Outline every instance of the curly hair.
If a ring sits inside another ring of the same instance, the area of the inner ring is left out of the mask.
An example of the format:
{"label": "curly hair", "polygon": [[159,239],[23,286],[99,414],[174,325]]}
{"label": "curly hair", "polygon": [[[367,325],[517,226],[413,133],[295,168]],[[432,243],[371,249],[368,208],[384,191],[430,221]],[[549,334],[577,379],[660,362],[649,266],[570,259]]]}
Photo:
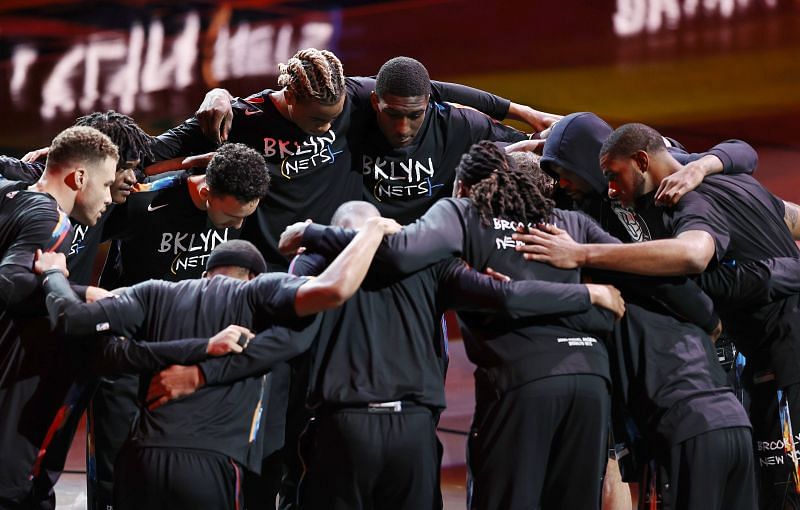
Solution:
{"label": "curly hair", "polygon": [[422,63],[412,58],[400,56],[390,59],[380,69],[376,78],[375,92],[380,97],[387,93],[400,97],[407,97],[428,96],[431,92],[431,87],[429,73]]}
{"label": "curly hair", "polygon": [[120,163],[139,160],[140,164],[136,168],[137,180],[141,181],[144,177],[141,167],[141,162],[153,160],[153,155],[150,148],[153,138],[142,130],[131,117],[112,110],[104,112],[97,112],[78,118],[74,126],[86,126],[94,128],[105,134],[117,145],[120,157]]}
{"label": "curly hair", "polygon": [[243,144],[235,143],[226,143],[219,148],[209,163],[206,170],[206,182],[211,193],[217,196],[230,195],[242,203],[247,203],[264,197],[267,192],[270,178],[264,157],[253,149]]}
{"label": "curly hair", "polygon": [[503,150],[491,142],[483,141],[473,145],[468,152],[463,155],[456,169],[457,178],[465,185],[469,187],[469,197],[475,205],[484,224],[490,226],[495,216],[525,223],[537,223],[548,219],[554,207],[554,202],[543,194],[537,183],[538,181],[531,173],[519,170]]}
{"label": "curly hair", "polygon": [[78,126],[68,128],[57,135],[51,143],[46,164],[47,168],[58,167],[73,164],[91,164],[99,162],[108,157],[118,160],[119,154],[116,146],[108,136],[91,127]]}
{"label": "curly hair", "polygon": [[278,84],[292,91],[298,99],[310,99],[326,104],[333,104],[338,102],[345,93],[345,80],[342,65],[338,58],[330,51],[308,48],[297,52],[287,63],[279,65],[279,71]]}

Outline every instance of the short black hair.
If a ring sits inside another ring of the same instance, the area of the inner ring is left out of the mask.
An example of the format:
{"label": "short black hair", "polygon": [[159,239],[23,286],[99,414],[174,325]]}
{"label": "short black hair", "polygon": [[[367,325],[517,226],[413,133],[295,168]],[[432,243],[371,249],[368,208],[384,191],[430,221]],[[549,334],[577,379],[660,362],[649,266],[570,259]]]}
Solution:
{"label": "short black hair", "polygon": [[207,261],[206,271],[210,271],[217,267],[226,266],[241,267],[256,275],[266,272],[267,266],[264,257],[252,243],[244,240],[230,240],[216,246],[212,251]]}
{"label": "short black hair", "polygon": [[248,146],[237,143],[226,143],[219,148],[209,163],[206,170],[206,181],[211,193],[218,196],[223,195],[231,195],[243,204],[262,198],[266,195],[270,178],[263,156]]}
{"label": "short black hair", "polygon": [[412,58],[400,56],[387,61],[380,69],[376,79],[376,94],[381,97],[386,93],[401,97],[407,97],[428,96],[431,92],[430,78],[427,70],[422,63]]}
{"label": "short black hair", "polygon": [[646,125],[639,123],[630,123],[619,127],[608,137],[601,147],[599,155],[600,159],[607,157],[615,158],[620,157],[629,157],[641,150],[653,154],[667,149],[660,133],[654,129]]}
{"label": "short black hair", "polygon": [[137,180],[143,180],[144,175],[140,168],[143,162],[153,160],[153,155],[150,148],[153,138],[142,130],[131,117],[112,110],[104,112],[96,112],[78,118],[74,125],[92,127],[107,135],[118,148],[119,154],[119,164],[123,164],[128,161],[141,161],[137,167]]}

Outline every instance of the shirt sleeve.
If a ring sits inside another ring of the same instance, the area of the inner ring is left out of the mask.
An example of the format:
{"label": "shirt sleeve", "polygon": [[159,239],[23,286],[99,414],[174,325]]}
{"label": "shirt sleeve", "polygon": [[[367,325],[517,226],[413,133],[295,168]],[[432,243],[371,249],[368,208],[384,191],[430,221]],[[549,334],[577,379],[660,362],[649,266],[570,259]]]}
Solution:
{"label": "shirt sleeve", "polygon": [[460,311],[484,311],[493,310],[500,311],[513,319],[546,315],[567,314],[585,311],[592,307],[586,285],[542,281],[526,280],[507,282],[501,282],[471,269],[459,258],[442,264],[441,288],[447,307]]}
{"label": "shirt sleeve", "polygon": [[[467,123],[469,131],[469,140],[476,143],[483,140],[509,142],[517,142],[528,138],[526,134],[514,128],[505,125],[497,121],[478,111],[454,106],[449,106],[456,109],[455,115],[460,116]],[[456,119],[451,118],[451,122]]]}
{"label": "shirt sleeve", "polygon": [[294,326],[306,323],[308,319],[298,317],[295,308],[295,301],[297,292],[300,286],[307,282],[307,278],[297,276],[284,273],[266,273],[260,275],[246,284],[249,303],[257,313],[267,316],[273,323],[286,326]]}
{"label": "shirt sleeve", "polygon": [[206,385],[224,385],[248,377],[260,375],[267,372],[276,364],[293,358],[309,349],[316,337],[321,314],[311,324],[304,328],[290,328],[274,326],[256,335],[249,343],[247,347],[242,353],[232,356],[210,359],[199,364],[205,378]]}
{"label": "shirt sleeve", "polygon": [[151,148],[154,160],[151,163],[174,158],[196,154],[200,154],[213,151],[217,148],[215,144],[204,135],[196,118],[193,117],[188,119],[181,124],[155,137],[151,144]]}
{"label": "shirt sleeve", "polygon": [[44,169],[44,165],[38,162],[30,163],[25,163],[16,158],[5,156],[0,156],[0,176],[10,180],[20,181],[31,184],[37,181],[43,173]]}
{"label": "shirt sleeve", "polygon": [[[443,199],[438,201],[420,218],[414,223],[406,226],[399,232],[384,239],[379,247],[373,260],[373,266],[403,274],[410,274],[446,258],[461,256],[464,244],[466,224],[455,200]],[[356,232],[334,227],[325,227],[311,224],[307,227],[303,239],[304,246],[331,259],[340,253],[355,236]]]}
{"label": "shirt sleeve", "polygon": [[597,283],[606,283],[618,287],[624,296],[638,296],[646,301],[653,299],[662,305],[674,315],[683,320],[694,324],[706,332],[712,332],[719,322],[719,317],[715,310],[715,304],[711,297],[705,293],[695,281],[685,276],[667,277],[644,276],[612,271],[592,270],[590,273],[593,281]]}
{"label": "shirt sleeve", "polygon": [[124,337],[104,336],[94,341],[94,371],[99,375],[110,375],[121,372],[157,372],[171,365],[191,365],[199,363],[207,358],[208,338],[200,338],[176,340],[161,342],[142,342],[135,340],[130,340]]}
{"label": "shirt sleeve", "polygon": [[715,245],[715,255],[717,263],[723,260],[730,243],[730,230],[726,218],[704,197],[695,190],[686,194],[674,208],[665,212],[665,224],[675,237],[686,231],[703,231],[707,233],[713,238]]}
{"label": "shirt sleeve", "polygon": [[676,148],[670,148],[669,151],[675,158],[680,163],[684,165],[708,155],[713,155],[718,157],[723,163],[723,173],[728,175],[745,173],[746,174],[753,174],[757,168],[758,162],[758,157],[754,148],[746,142],[741,140],[731,139],[720,143],[711,148],[709,151],[701,153],[688,153],[684,150]]}
{"label": "shirt sleeve", "polygon": [[2,279],[0,286],[4,291],[0,297],[0,301],[10,308],[18,307],[23,308],[38,301],[41,297],[39,293],[39,278],[32,272],[37,248],[49,252],[58,252],[66,254],[69,246],[68,241],[72,236],[71,225],[66,215],[54,209],[43,210],[37,207],[29,212],[14,240],[2,255],[0,262],[0,275]]}
{"label": "shirt sleeve", "polygon": [[621,244],[621,241],[603,229],[601,225],[593,218],[582,212],[576,212],[580,225],[579,230],[584,237],[584,243],[593,244]]}
{"label": "shirt sleeve", "polygon": [[42,285],[46,295],[46,303],[52,326],[68,337],[83,337],[105,332],[135,338],[138,329],[144,321],[146,310],[141,298],[147,286],[155,282],[146,282],[130,288],[118,297],[105,299],[92,303],[85,303],[79,299],[62,273],[56,270],[44,272]]}
{"label": "shirt sleeve", "polygon": [[720,307],[731,309],[764,305],[800,292],[800,282],[797,277],[800,272],[800,259],[788,257],[766,259],[762,261],[751,261],[722,264],[713,270],[699,274],[698,282],[701,287]]}
{"label": "shirt sleeve", "polygon": [[328,265],[328,259],[319,253],[303,253],[296,256],[291,262],[289,268],[288,273],[298,276],[316,276],[323,272]]}
{"label": "shirt sleeve", "polygon": [[463,85],[445,82],[431,81],[432,95],[432,99],[438,102],[449,102],[471,107],[497,120],[503,120],[507,115],[510,105],[509,100],[484,91]]}

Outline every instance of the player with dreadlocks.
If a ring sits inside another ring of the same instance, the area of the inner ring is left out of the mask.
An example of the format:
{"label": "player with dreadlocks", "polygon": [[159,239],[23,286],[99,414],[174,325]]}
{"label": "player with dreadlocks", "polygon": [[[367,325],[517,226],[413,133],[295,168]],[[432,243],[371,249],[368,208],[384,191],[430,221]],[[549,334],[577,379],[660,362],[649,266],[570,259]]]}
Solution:
{"label": "player with dreadlocks", "polygon": [[[476,413],[469,441],[470,466],[475,480],[470,508],[598,508],[605,458],[609,412],[609,381],[608,355],[603,338],[612,331],[612,314],[600,310],[594,319],[579,323],[552,317],[517,322],[480,313],[459,313],[467,355],[476,366]],[[501,148],[490,142],[479,142],[464,155],[456,171],[455,198],[439,200],[420,220],[388,239],[377,261],[387,265],[387,271],[411,272],[447,256],[460,256],[481,272],[490,267],[513,278],[569,283],[580,283],[580,272],[557,270],[545,264],[529,264],[516,254],[511,236],[519,225],[534,225],[543,221],[556,222],[580,238],[603,239],[609,237],[584,215],[557,210],[537,185],[540,178],[530,172],[517,169]],[[328,257],[345,245],[354,234],[345,230],[325,229],[313,224],[307,226],[301,244]],[[615,314],[620,317],[624,310],[618,291],[608,286],[587,285],[589,301],[616,300]],[[294,248],[291,234],[303,230],[296,224],[285,237],[287,251]]]}
{"label": "player with dreadlocks", "polygon": [[[119,151],[119,157],[115,179],[111,187],[112,202],[94,226],[87,226],[73,221],[74,233],[67,256],[68,268],[70,272],[70,281],[87,286],[91,279],[94,260],[102,239],[103,226],[113,210],[115,204],[123,204],[136,187],[136,183],[143,178],[141,163],[145,160],[153,158],[149,148],[152,138],[139,127],[131,117],[110,110],[105,112],[97,112],[78,118],[74,125],[91,127],[107,135],[117,147]],[[38,160],[47,155],[49,147],[28,153],[22,160],[0,155],[0,175],[8,179],[32,183],[39,179],[46,165]]]}

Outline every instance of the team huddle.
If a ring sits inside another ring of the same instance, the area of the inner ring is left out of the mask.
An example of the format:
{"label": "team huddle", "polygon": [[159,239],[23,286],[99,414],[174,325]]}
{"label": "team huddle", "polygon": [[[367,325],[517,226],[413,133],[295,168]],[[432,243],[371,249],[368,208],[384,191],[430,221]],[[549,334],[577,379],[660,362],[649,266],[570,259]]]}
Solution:
{"label": "team huddle", "polygon": [[[87,414],[87,489],[89,509],[441,509],[438,422],[444,408],[448,350],[443,313],[455,310],[475,379],[475,409],[467,444],[469,509],[630,509],[632,490],[647,509],[800,509],[800,470],[792,421],[800,412],[800,207],[770,194],[754,177],[758,155],[744,140],[728,140],[697,154],[642,123],[613,128],[591,112],[551,115],[463,85],[432,81],[421,62],[402,56],[387,61],[374,78],[346,77],[339,59],[329,51],[306,48],[279,67],[278,86],[239,99],[223,89],[211,90],[192,118],[158,136],[147,135],[130,117],[112,111],[89,114],[22,159],[0,156],[0,508],[55,508],[55,487],[84,410]],[[530,134],[502,124],[505,118],[526,123]]]}

